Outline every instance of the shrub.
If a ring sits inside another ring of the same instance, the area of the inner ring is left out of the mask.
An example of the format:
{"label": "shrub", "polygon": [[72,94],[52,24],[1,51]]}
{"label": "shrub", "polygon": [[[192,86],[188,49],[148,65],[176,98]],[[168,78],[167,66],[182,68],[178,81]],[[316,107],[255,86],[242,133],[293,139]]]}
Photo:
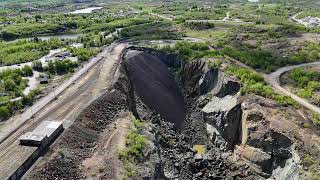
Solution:
{"label": "shrub", "polygon": [[24,76],[32,76],[33,75],[33,71],[31,67],[27,65],[25,66],[21,69],[23,77]]}
{"label": "shrub", "polygon": [[5,120],[10,117],[10,113],[11,115],[9,108],[6,106],[0,106],[0,120]]}
{"label": "shrub", "polygon": [[133,129],[129,131],[126,141],[126,148],[122,150],[118,153],[119,159],[123,161],[124,162],[130,162],[132,163],[140,157],[143,149],[146,144],[146,140],[144,136],[142,135],[140,135],[140,131],[145,127],[145,124],[139,120],[132,116],[133,125],[134,125]]}
{"label": "shrub", "polygon": [[320,114],[316,113],[315,112],[312,116],[312,120],[315,125],[320,125]]}
{"label": "shrub", "polygon": [[43,66],[41,61],[34,61],[32,64],[32,68],[35,70],[40,72],[43,71]]}
{"label": "shrub", "polygon": [[298,108],[298,104],[291,98],[286,96],[280,95],[274,92],[271,86],[267,85],[264,80],[263,76],[257,73],[247,69],[239,67],[233,66],[229,66],[227,69],[227,73],[228,73],[235,76],[240,79],[243,85],[240,90],[241,94],[248,94],[252,93],[263,97],[272,99],[276,101],[278,103],[282,105],[290,105]]}

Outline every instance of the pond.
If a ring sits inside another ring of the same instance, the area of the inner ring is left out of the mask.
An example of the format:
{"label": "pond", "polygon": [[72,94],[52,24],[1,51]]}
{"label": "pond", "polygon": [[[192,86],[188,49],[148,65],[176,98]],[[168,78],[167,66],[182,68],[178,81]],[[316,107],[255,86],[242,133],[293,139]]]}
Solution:
{"label": "pond", "polygon": [[95,11],[95,10],[99,10],[103,8],[104,7],[90,7],[88,8],[76,10],[70,13],[71,14],[89,14]]}

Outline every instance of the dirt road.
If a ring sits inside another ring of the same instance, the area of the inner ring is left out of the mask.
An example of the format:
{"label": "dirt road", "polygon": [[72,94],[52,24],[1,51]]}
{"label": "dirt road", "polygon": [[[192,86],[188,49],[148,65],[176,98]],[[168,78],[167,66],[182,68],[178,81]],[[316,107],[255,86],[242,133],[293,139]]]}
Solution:
{"label": "dirt road", "polygon": [[[293,69],[301,67],[305,67],[312,66],[310,67],[320,66],[320,61],[316,61],[318,62],[306,63],[298,65],[294,65],[283,67],[270,74],[266,74],[261,72],[256,72],[262,75],[267,83],[271,85],[275,91],[281,94],[283,94],[292,98],[305,108],[309,109],[314,112],[319,113],[320,113],[320,109],[319,107],[312,104],[305,99],[302,98],[292,93],[280,85],[280,76],[284,73]],[[254,69],[250,67],[239,61],[235,60],[234,63],[239,66],[245,68],[255,71]]]}
{"label": "dirt road", "polygon": [[[89,69],[85,69],[87,72],[75,81],[64,91],[61,94],[57,99],[51,102],[43,108],[25,123],[24,123],[15,131],[5,138],[5,139],[0,145],[0,177],[6,177],[6,173],[10,173],[11,170],[15,170],[19,166],[20,158],[23,158],[28,155],[31,151],[19,145],[18,140],[19,137],[26,132],[31,131],[44,120],[51,120],[63,122],[65,128],[68,128],[74,121],[79,114],[92,102],[104,93],[106,88],[111,84],[111,76],[119,63],[119,56],[124,48],[126,47],[126,44],[115,44],[108,47],[97,57],[97,59],[102,58]],[[16,156],[10,156],[13,154],[19,154]]]}
{"label": "dirt road", "polygon": [[150,15],[158,17],[164,19],[164,20],[173,21],[174,19],[170,17],[167,17],[163,15],[152,13],[150,13]]}
{"label": "dirt road", "polygon": [[305,99],[302,98],[292,93],[286,89],[280,86],[280,76],[284,73],[293,69],[301,67],[308,67],[308,66],[312,67],[316,66],[320,66],[320,61],[317,62],[307,63],[298,65],[294,65],[285,67],[283,67],[274,72],[270,74],[263,74],[264,77],[267,82],[274,87],[277,91],[290,97],[297,101],[298,103],[307,108],[317,113],[320,113],[320,109],[319,107],[312,104]]}

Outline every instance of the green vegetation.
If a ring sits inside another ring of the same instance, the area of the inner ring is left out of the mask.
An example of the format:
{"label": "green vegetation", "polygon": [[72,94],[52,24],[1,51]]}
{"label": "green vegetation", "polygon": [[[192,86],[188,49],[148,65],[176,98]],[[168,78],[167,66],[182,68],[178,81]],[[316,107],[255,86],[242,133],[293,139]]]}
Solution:
{"label": "green vegetation", "polygon": [[42,62],[40,61],[33,61],[32,64],[32,69],[36,71],[42,72],[44,70],[43,67]]}
{"label": "green vegetation", "polygon": [[182,4],[181,2],[175,2],[172,4],[164,4],[163,6],[152,9],[152,13],[164,14],[164,15],[168,14],[174,16],[177,22],[184,22],[185,20],[194,19],[221,19],[226,16],[227,9],[221,6],[219,8],[211,7],[206,7],[208,8],[197,6],[196,4],[192,5],[187,3]]}
{"label": "green vegetation", "polygon": [[320,174],[318,170],[319,164],[316,159],[312,156],[308,154],[305,154],[303,158],[302,159],[302,163],[304,167],[307,167],[308,171],[307,169],[307,174],[303,175],[306,177],[302,177],[302,179],[319,180]]}
{"label": "green vegetation", "polygon": [[177,54],[181,60],[186,61],[190,61],[194,60],[198,58],[207,57],[215,57],[219,56],[219,52],[214,50],[210,50],[209,45],[206,43],[198,42],[196,43],[184,41],[179,41],[173,46],[155,47],[156,48],[161,51],[165,51],[164,52]]}
{"label": "green vegetation", "polygon": [[133,127],[130,131],[127,136],[126,143],[126,148],[119,151],[118,156],[119,158],[123,163],[126,173],[125,171],[127,177],[131,177],[135,176],[136,173],[133,165],[137,160],[139,158],[142,156],[142,151],[145,146],[147,142],[146,138],[142,135],[141,134],[142,129],[145,127],[145,124],[138,119],[132,116]]}
{"label": "green vegetation", "polygon": [[23,79],[23,75],[28,73],[26,73],[19,69],[15,69],[17,70],[5,70],[0,72],[0,80],[1,78],[0,85],[0,92],[2,92],[2,94],[6,94],[6,96],[10,96],[14,98],[22,95],[22,90],[26,87],[27,83],[27,79]]}
{"label": "green vegetation", "polygon": [[111,22],[107,23],[100,23],[94,24],[82,30],[82,32],[105,32],[109,33],[113,32],[118,28],[123,28],[146,23],[151,22],[148,20],[146,20],[142,18],[127,18],[125,19],[121,19],[115,20]]}
{"label": "green vegetation", "polygon": [[222,63],[223,63],[221,59],[217,59],[213,60],[209,60],[208,63],[208,67],[211,69],[219,69],[221,67]]}
{"label": "green vegetation", "polygon": [[132,163],[140,157],[143,149],[146,144],[146,140],[144,136],[139,134],[141,133],[141,131],[145,126],[145,124],[139,120],[133,117],[132,116],[134,128],[133,126],[133,128],[128,134],[126,142],[127,147],[119,152],[119,159],[123,161],[124,162],[130,162]]}
{"label": "green vegetation", "polygon": [[284,83],[293,89],[297,94],[297,95],[310,100],[316,105],[320,105],[320,94],[318,93],[320,89],[320,82],[319,84],[320,78],[320,73],[314,70],[310,69],[297,68],[292,70],[285,74],[282,78],[282,82]]}
{"label": "green vegetation", "polygon": [[228,74],[233,75],[239,79],[243,85],[244,86],[240,89],[241,94],[250,94],[250,93],[258,95],[263,97],[272,99],[274,100],[281,105],[298,107],[298,105],[294,100],[289,97],[281,95],[278,94],[273,91],[272,87],[266,84],[263,77],[259,74],[250,70],[243,68],[234,66],[230,66],[226,69]]}
{"label": "green vegetation", "polygon": [[77,57],[80,62],[86,61],[90,59],[90,58],[98,53],[99,52],[95,49],[87,48],[70,48],[70,51],[74,57]]}
{"label": "green vegetation", "polygon": [[50,49],[54,49],[63,46],[63,44],[60,40],[56,39],[53,39],[49,41],[24,40],[20,40],[16,42],[0,42],[0,65],[9,65],[33,61],[49,53]]}
{"label": "green vegetation", "polygon": [[144,40],[161,39],[177,39],[181,37],[182,37],[182,35],[176,31],[174,27],[171,23],[165,22],[151,22],[149,23],[141,24],[128,27],[122,29],[120,36],[123,38],[130,38],[139,40],[140,39]]}
{"label": "green vegetation", "polygon": [[78,63],[72,61],[68,59],[67,60],[59,61],[53,61],[55,62],[50,61],[48,64],[47,71],[51,74],[56,74],[61,75],[70,72],[74,72],[74,70],[77,66],[78,68]]}
{"label": "green vegetation", "polygon": [[34,35],[49,34],[55,34],[60,32],[63,31],[63,27],[62,26],[57,24],[43,23],[44,24],[36,23],[32,24],[28,23],[19,23],[19,24],[8,26],[3,29],[0,35],[1,38],[5,40],[12,40],[21,37],[26,37]]}
{"label": "green vegetation", "polygon": [[185,22],[184,25],[189,28],[194,30],[198,30],[211,29],[215,27],[214,23],[204,22]]}
{"label": "green vegetation", "polygon": [[[32,68],[29,66],[25,66],[25,67],[20,70],[21,69],[9,70],[0,71],[0,121],[5,120],[9,118],[14,112],[16,110],[23,108],[24,106],[31,105],[36,95],[40,93],[40,89],[36,89],[30,92],[27,96],[22,93],[25,88],[26,88],[28,80],[23,78],[24,77],[32,75]],[[16,99],[20,97],[22,98],[20,99]]]}
{"label": "green vegetation", "polygon": [[268,72],[274,71],[277,68],[291,63],[285,58],[280,58],[275,56],[270,52],[259,50],[251,50],[244,48],[240,49],[230,48],[232,47],[227,47],[222,50],[222,53],[240,61],[254,68],[264,70]]}
{"label": "green vegetation", "polygon": [[298,64],[315,61],[320,58],[320,54],[318,51],[320,46],[315,44],[311,44],[303,49],[297,52],[293,53],[288,57],[280,57],[269,51],[262,50],[258,49],[251,49],[246,47],[238,48],[226,47],[220,52],[240,61],[256,69],[261,69],[267,72],[271,72],[275,70],[280,67],[290,64]]}
{"label": "green vegetation", "polygon": [[82,43],[85,48],[92,47],[101,47],[105,45],[110,45],[113,41],[114,40],[111,36],[111,38],[107,38],[105,33],[101,33],[96,32],[92,33],[89,33],[78,38],[80,39],[79,42]]}
{"label": "green vegetation", "polygon": [[320,114],[314,113],[312,117],[312,120],[314,124],[319,125],[320,125]]}

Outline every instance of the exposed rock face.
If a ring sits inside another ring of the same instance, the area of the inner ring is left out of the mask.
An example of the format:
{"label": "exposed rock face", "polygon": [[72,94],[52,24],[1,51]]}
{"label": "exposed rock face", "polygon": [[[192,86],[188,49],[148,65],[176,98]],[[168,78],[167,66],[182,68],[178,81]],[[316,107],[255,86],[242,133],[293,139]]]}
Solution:
{"label": "exposed rock face", "polygon": [[134,90],[141,99],[143,103],[161,115],[164,119],[169,121],[175,124],[177,128],[182,128],[184,126],[185,116],[186,116],[183,97],[176,83],[173,75],[169,71],[167,66],[156,56],[144,52],[131,50],[127,52],[127,56],[124,62],[127,72],[130,81],[133,85]]}
{"label": "exposed rock face", "polygon": [[[219,135],[213,135],[218,138],[212,139],[222,148],[225,148],[225,150],[229,150],[233,149],[234,145],[239,142],[240,126],[242,115],[241,105],[237,101],[237,96],[226,96],[222,98],[215,97],[202,109],[202,113],[204,121],[209,124],[216,128],[219,133]],[[217,137],[221,135],[221,138]],[[222,147],[221,146],[226,146]]]}
{"label": "exposed rock face", "polygon": [[199,83],[199,95],[203,95],[208,93],[209,92],[216,86],[219,81],[218,77],[217,79],[219,73],[217,69],[213,70],[209,70],[203,73],[200,79],[198,85]]}
{"label": "exposed rock face", "polygon": [[216,89],[215,87],[216,92],[212,91],[214,92],[212,94],[217,96],[218,97],[223,97],[229,95],[234,95],[240,91],[240,82],[234,80],[230,78],[223,75],[224,77],[223,81],[222,86],[220,89]]}
{"label": "exposed rock face", "polygon": [[202,60],[198,60],[188,64],[186,64],[184,68],[184,73],[182,78],[185,88],[189,94],[198,95],[196,96],[202,95],[206,95],[204,94],[210,93],[215,96],[219,97],[223,97],[229,95],[235,95],[240,89],[240,83],[228,77],[226,77],[224,73],[217,69],[210,69],[206,63]]}
{"label": "exposed rock face", "polygon": [[242,153],[242,157],[248,160],[254,164],[258,166],[263,170],[261,171],[269,171],[272,165],[272,159],[271,155],[261,150],[261,149],[250,146],[246,146],[245,148],[244,146]]}
{"label": "exposed rock face", "polygon": [[164,63],[166,64],[166,66],[175,68],[180,67],[184,64],[177,58],[177,55],[173,54],[169,54],[155,50],[155,49],[143,47],[131,46],[127,48],[129,49],[127,50],[133,50],[147,53],[151,55],[156,56]]}
{"label": "exposed rock face", "polygon": [[[316,157],[320,154],[317,148],[320,141],[318,137],[303,129],[294,122],[301,118],[295,109],[281,106],[267,99],[253,95],[241,96],[237,93],[241,85],[236,81],[228,77],[221,71],[208,68],[204,61],[195,61],[185,66],[180,81],[176,83],[174,78],[163,61],[154,54],[130,50],[129,55],[123,57],[127,60],[122,65],[119,77],[115,83],[113,89],[94,103],[83,112],[75,123],[58,142],[58,146],[67,150],[64,156],[56,155],[43,168],[32,175],[32,179],[39,177],[43,179],[51,179],[55,178],[74,179],[84,178],[79,169],[81,162],[86,158],[91,156],[99,141],[101,134],[108,124],[122,111],[130,111],[149,125],[142,133],[147,139],[147,145],[143,150],[135,168],[137,175],[133,179],[243,179],[250,180],[271,178],[278,179],[298,179],[300,170],[298,151],[311,153]],[[186,122],[183,129],[175,129],[174,121],[165,121],[166,116],[159,115],[164,112],[176,116],[180,108],[184,106],[186,111],[185,118]],[[113,169],[119,168],[118,164],[105,163],[109,171],[101,178],[114,179]],[[194,147],[202,147],[200,154]],[[157,109],[159,105],[164,109]],[[289,117],[283,118],[285,113]]]}
{"label": "exposed rock face", "polygon": [[258,104],[253,102],[244,102],[242,106],[244,114],[243,113],[242,132],[242,146],[244,146],[242,156],[244,158],[248,160],[257,166],[258,166],[261,171],[270,175],[274,169],[275,169],[279,166],[283,167],[287,159],[292,158],[292,150],[291,148],[293,144],[292,140],[284,134],[271,126],[271,122],[267,119],[262,107]]}

